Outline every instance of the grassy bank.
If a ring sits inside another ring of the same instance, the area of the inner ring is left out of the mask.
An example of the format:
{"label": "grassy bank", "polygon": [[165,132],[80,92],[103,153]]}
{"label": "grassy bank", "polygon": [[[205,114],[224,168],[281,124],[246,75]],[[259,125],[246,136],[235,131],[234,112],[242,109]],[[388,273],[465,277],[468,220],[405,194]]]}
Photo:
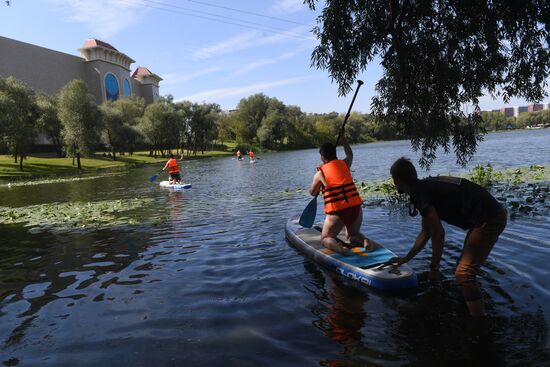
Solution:
{"label": "grassy bank", "polygon": [[[77,170],[76,161],[73,166],[73,158],[58,158],[51,154],[34,154],[26,158],[23,162],[23,171],[19,171],[19,163],[15,163],[13,157],[4,155],[0,155],[0,180],[5,181],[21,180],[42,178],[64,176],[79,176],[83,174],[95,174],[103,172],[116,171],[123,170],[147,164],[161,164],[166,161],[166,158],[149,156],[149,151],[145,152],[137,152],[132,155],[117,156],[116,161],[100,152],[91,158],[81,158],[82,171]],[[189,160],[220,156],[228,156],[233,154],[230,150],[224,151],[205,151],[204,154],[199,154],[195,156],[184,157],[184,160]]]}

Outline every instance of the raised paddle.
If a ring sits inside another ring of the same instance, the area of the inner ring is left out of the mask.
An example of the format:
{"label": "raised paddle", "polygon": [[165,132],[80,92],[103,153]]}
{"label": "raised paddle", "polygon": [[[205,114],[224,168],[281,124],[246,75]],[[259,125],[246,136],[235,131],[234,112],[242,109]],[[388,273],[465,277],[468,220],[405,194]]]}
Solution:
{"label": "raised paddle", "polygon": [[[317,206],[317,194],[308,204],[302,213],[299,219],[299,224],[303,227],[307,228],[311,228],[314,222],[316,216]],[[359,89],[363,83],[363,81],[357,80],[358,85],[355,91],[354,95],[343,123],[339,131],[335,146],[337,146],[340,139],[341,133],[344,128],[347,121],[350,115],[352,107],[358,93]]]}

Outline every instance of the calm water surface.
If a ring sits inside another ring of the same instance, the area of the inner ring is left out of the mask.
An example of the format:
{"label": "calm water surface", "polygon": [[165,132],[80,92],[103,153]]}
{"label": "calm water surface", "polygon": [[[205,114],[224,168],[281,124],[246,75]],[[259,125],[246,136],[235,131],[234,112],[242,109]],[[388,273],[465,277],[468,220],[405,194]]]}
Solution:
{"label": "calm water surface", "polygon": [[[317,150],[300,151],[261,155],[257,165],[223,158],[183,163],[185,180],[193,184],[193,189],[176,193],[150,183],[148,179],[159,167],[141,168],[122,175],[86,181],[0,189],[0,206],[17,207],[43,203],[144,197],[154,199],[153,204],[137,210],[152,220],[145,223],[112,227],[94,231],[33,231],[21,225],[0,225],[0,361],[7,365],[34,366],[100,366],[394,366],[493,365],[549,366],[550,280],[548,276],[550,218],[524,215],[510,221],[480,275],[490,317],[483,323],[471,321],[454,282],[453,269],[461,250],[464,232],[448,226],[441,285],[435,288],[426,282],[430,253],[427,248],[410,263],[420,276],[419,289],[402,294],[389,294],[343,283],[310,263],[284,240],[284,225],[289,217],[300,213],[310,199],[304,193],[319,162]],[[550,164],[550,130],[489,134],[468,169],[479,163],[492,163],[497,168],[535,164]],[[419,228],[419,218],[410,218],[399,208],[366,206],[363,231],[399,254],[406,254]],[[386,179],[391,162],[403,155],[415,157],[406,141],[355,146],[354,175],[359,180]],[[434,163],[431,174],[462,171],[451,156],[443,156]]]}

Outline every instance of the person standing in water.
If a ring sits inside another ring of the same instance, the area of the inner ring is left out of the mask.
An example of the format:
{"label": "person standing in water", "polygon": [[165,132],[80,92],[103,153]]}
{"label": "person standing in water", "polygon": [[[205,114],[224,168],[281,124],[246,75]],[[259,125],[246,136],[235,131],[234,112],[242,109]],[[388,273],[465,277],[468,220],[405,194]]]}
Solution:
{"label": "person standing in water", "polygon": [[317,196],[322,189],[324,200],[324,211],[326,215],[321,236],[321,242],[324,247],[345,255],[350,255],[352,251],[341,243],[337,238],[342,229],[346,227],[346,236],[351,246],[365,246],[367,250],[371,250],[368,240],[360,233],[363,218],[362,205],[363,201],[357,190],[350,171],[353,159],[353,152],[346,138],[344,128],[341,132],[341,140],[346,157],[344,160],[338,160],[336,153],[336,146],[331,143],[324,143],[320,149],[320,157],[323,164],[318,168],[313,180],[309,191],[312,196]]}
{"label": "person standing in water", "polygon": [[169,183],[172,184],[180,184],[181,182],[180,170],[176,159],[175,159],[173,154],[170,154],[170,158],[165,165],[161,171],[165,171],[168,167],[169,176],[170,175],[169,179]]}
{"label": "person standing in water", "polygon": [[464,246],[455,271],[456,281],[461,290],[471,316],[485,316],[485,310],[480,287],[476,280],[476,275],[503,231],[507,222],[507,212],[491,194],[479,185],[462,178],[441,176],[418,179],[415,167],[408,159],[402,157],[395,161],[390,170],[391,175],[398,192],[408,194],[410,198],[409,214],[413,216],[420,212],[422,219],[422,226],[414,244],[406,256],[394,258],[390,261],[399,265],[406,263],[415,257],[431,237],[432,247],[432,254],[430,268],[430,279],[437,279],[445,236],[441,220],[468,231],[464,241]]}
{"label": "person standing in water", "polygon": [[248,155],[250,159],[250,161],[254,161],[254,153],[252,149],[251,149],[248,151]]}
{"label": "person standing in water", "polygon": [[236,153],[237,159],[238,160],[242,160],[242,155],[240,150],[238,149]]}

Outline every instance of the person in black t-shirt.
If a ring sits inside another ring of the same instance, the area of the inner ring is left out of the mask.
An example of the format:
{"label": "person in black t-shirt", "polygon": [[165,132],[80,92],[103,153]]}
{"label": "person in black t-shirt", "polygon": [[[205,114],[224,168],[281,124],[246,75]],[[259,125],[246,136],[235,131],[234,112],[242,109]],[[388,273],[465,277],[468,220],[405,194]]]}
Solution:
{"label": "person in black t-shirt", "polygon": [[484,316],[485,311],[481,292],[475,276],[507,224],[507,212],[492,195],[480,186],[463,178],[451,177],[429,177],[419,181],[414,165],[407,159],[403,157],[394,162],[390,171],[395,185],[399,193],[407,193],[410,198],[410,214],[414,216],[419,211],[422,217],[422,226],[414,244],[406,256],[393,258],[391,262],[400,265],[409,261],[417,255],[431,237],[432,245],[432,260],[430,266],[430,280],[436,279],[442,254],[445,235],[441,220],[464,229],[468,231],[465,239],[462,253],[455,271],[455,278],[461,289],[469,311],[472,316]]}

